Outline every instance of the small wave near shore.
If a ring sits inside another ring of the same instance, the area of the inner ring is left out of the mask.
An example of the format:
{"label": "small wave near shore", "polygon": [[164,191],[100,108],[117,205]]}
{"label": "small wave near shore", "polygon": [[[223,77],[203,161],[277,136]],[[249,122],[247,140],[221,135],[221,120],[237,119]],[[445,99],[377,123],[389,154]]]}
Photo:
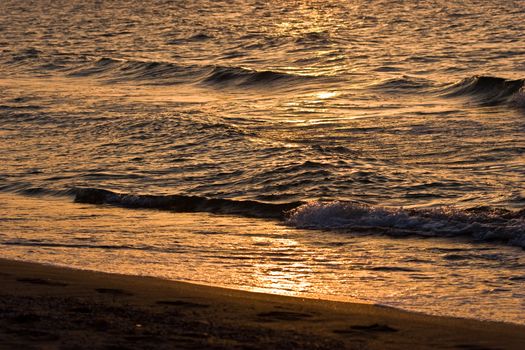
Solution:
{"label": "small wave near shore", "polygon": [[120,207],[165,210],[180,212],[205,212],[282,220],[288,225],[304,229],[331,230],[346,230],[354,232],[377,233],[400,237],[405,236],[447,237],[462,236],[469,236],[476,240],[482,241],[503,242],[507,244],[525,248],[525,209],[514,211],[500,208],[480,207],[465,209],[449,207],[426,209],[383,208],[356,203],[340,201],[323,202],[319,201],[304,202],[272,203],[249,200],[238,200],[179,195],[170,195],[164,196],[121,194],[103,189],[80,188],[72,191],[75,196],[75,201],[82,203],[115,205]]}

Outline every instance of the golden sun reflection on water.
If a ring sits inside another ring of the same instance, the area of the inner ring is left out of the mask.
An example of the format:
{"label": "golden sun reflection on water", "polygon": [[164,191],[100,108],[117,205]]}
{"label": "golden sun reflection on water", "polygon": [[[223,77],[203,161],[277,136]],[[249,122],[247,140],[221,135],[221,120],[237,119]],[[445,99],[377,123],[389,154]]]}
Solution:
{"label": "golden sun reflection on water", "polygon": [[320,92],[316,94],[316,96],[317,98],[322,100],[327,99],[338,96],[339,94],[338,92],[332,91],[326,91],[324,92]]}
{"label": "golden sun reflection on water", "polygon": [[[249,288],[249,290],[266,293],[296,295],[302,292],[306,292],[310,290],[311,284],[308,280],[308,276],[313,272],[307,263],[305,259],[298,261],[292,257],[297,250],[301,250],[301,245],[298,241],[288,238],[275,238],[257,237],[253,239],[257,245],[267,246],[265,254],[267,258],[261,261],[255,262],[253,266],[253,279],[259,287]],[[275,258],[288,252],[292,255],[288,258]]]}

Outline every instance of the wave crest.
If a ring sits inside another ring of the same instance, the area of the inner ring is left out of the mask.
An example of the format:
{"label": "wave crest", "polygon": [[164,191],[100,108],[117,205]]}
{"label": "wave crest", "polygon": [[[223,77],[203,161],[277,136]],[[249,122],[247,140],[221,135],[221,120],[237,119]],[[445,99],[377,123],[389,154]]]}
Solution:
{"label": "wave crest", "polygon": [[240,67],[228,66],[192,65],[186,66],[168,62],[119,60],[110,58],[101,58],[93,62],[69,70],[68,76],[85,77],[93,77],[105,79],[115,82],[124,81],[141,81],[150,84],[160,84],[165,85],[183,83],[197,83],[210,86],[231,87],[264,87],[269,85],[274,86],[278,84],[292,83],[315,78],[282,72],[267,70],[259,71]]}
{"label": "wave crest", "polygon": [[381,81],[372,86],[375,89],[381,91],[392,93],[413,93],[419,91],[424,91],[430,87],[431,87],[431,82],[426,79],[408,76],[404,76],[399,78],[392,78]]}
{"label": "wave crest", "polygon": [[198,196],[176,195],[142,195],[124,194],[113,192],[108,190],[93,188],[78,188],[73,190],[75,197],[75,202],[94,204],[107,204],[131,208],[137,208],[167,210],[178,212],[207,212],[225,214],[232,214],[250,217],[273,218],[284,218],[284,213],[302,204],[301,202],[281,203],[269,203],[250,200],[240,200],[213,198],[209,198]]}
{"label": "wave crest", "polygon": [[289,82],[311,78],[309,77],[280,72],[272,71],[268,70],[264,71],[259,71],[237,67],[230,67],[216,66],[202,81],[203,83],[208,84],[229,85],[246,86],[250,86],[274,84],[280,82]]}
{"label": "wave crest", "polygon": [[467,235],[479,240],[488,241],[502,241],[525,248],[525,210],[515,212],[510,210],[489,208],[476,208],[465,210],[448,207],[436,209],[393,209],[369,206],[356,203],[335,201],[337,202],[311,202],[293,209],[289,212],[286,220],[288,224],[299,228],[316,229],[348,229],[356,231],[368,231],[373,232],[380,231],[387,234],[397,236],[411,235],[432,236],[452,236]]}
{"label": "wave crest", "polygon": [[525,79],[519,79],[513,80],[490,76],[473,76],[451,85],[444,90],[443,95],[447,97],[458,97],[467,96],[476,98],[481,105],[486,106],[492,106],[507,103],[512,103],[512,100],[516,98],[516,95],[523,93]]}
{"label": "wave crest", "polygon": [[152,62],[140,61],[119,60],[105,57],[82,66],[71,69],[68,75],[79,77],[87,77],[91,76],[95,77],[104,78],[113,81],[124,81],[128,80],[143,81],[153,84],[169,84],[180,83],[188,80],[188,74],[198,74],[198,67],[193,66],[185,67],[173,63],[150,61]]}

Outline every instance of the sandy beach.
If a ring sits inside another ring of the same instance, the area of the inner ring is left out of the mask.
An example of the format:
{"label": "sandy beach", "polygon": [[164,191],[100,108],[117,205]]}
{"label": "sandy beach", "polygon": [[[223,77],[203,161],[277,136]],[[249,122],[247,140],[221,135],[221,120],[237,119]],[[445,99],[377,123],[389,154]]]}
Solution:
{"label": "sandy beach", "polygon": [[151,278],[93,272],[0,259],[0,349],[259,349],[466,349],[521,349],[525,341],[525,327],[517,325],[421,315],[378,306],[297,298],[233,290]]}

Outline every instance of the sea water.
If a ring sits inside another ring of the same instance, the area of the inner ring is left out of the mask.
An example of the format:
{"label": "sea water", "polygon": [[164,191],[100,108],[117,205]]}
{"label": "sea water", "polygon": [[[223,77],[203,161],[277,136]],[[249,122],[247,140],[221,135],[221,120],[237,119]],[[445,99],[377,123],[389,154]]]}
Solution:
{"label": "sea water", "polygon": [[342,300],[361,300],[426,313],[525,323],[525,154],[525,1],[202,1],[4,1],[0,2],[0,252],[3,257],[106,271],[146,275],[249,290]]}

